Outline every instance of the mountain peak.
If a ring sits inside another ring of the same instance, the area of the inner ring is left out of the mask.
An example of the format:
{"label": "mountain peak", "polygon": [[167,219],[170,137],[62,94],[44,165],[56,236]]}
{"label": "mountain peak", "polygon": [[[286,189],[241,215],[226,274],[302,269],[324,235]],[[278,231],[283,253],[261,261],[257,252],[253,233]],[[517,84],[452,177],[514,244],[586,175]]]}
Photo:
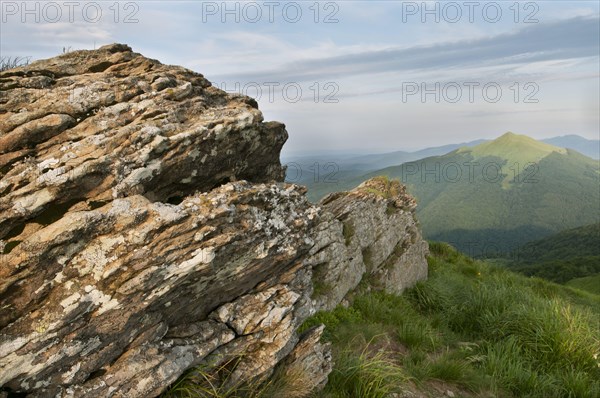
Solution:
{"label": "mountain peak", "polygon": [[528,136],[520,134],[517,134],[509,131],[494,140],[490,141],[493,142],[501,142],[524,143],[535,143],[540,142]]}
{"label": "mountain peak", "polygon": [[512,132],[508,132],[494,140],[480,144],[472,148],[471,152],[476,157],[493,156],[505,159],[511,164],[515,162],[522,164],[536,162],[554,152],[566,154],[566,150],[562,148],[536,140],[526,135],[516,134]]}
{"label": "mountain peak", "polygon": [[[501,162],[509,167],[515,167],[522,170],[529,165],[533,163],[537,163],[547,156],[553,153],[567,154],[566,150],[534,139],[525,135],[516,134],[511,132],[507,132],[494,140],[480,144],[472,148],[470,152],[475,159],[489,157],[501,159]],[[502,186],[508,187],[508,183],[512,177],[508,172]]]}

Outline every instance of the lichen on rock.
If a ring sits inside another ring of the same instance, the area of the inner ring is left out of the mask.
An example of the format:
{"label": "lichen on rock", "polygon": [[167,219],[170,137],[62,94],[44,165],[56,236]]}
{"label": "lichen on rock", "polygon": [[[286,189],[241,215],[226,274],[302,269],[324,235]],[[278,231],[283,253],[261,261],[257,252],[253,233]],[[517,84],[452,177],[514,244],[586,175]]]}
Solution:
{"label": "lichen on rock", "polygon": [[367,276],[388,291],[399,292],[426,276],[426,247],[414,218],[414,201],[398,183],[375,179],[350,192],[332,195],[317,205],[307,201],[304,187],[286,184],[278,154],[287,137],[284,124],[264,121],[255,101],[245,96],[228,94],[214,87],[200,74],[143,57],[122,44],[112,44],[93,51],[77,51],[0,73],[0,298],[0,384],[8,390],[43,397],[149,397],[158,395],[187,370],[197,366],[216,368],[232,358],[240,358],[228,382],[241,382],[278,372],[305,372],[308,389],[324,385],[332,366],[329,345],[320,343],[321,327],[299,336],[296,329],[317,310],[333,308]]}

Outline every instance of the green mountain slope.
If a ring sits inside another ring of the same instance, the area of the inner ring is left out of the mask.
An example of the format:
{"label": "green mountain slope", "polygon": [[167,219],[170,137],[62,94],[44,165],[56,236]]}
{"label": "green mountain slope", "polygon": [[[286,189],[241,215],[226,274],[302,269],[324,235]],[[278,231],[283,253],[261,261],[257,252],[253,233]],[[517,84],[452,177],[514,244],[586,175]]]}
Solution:
{"label": "green mountain slope", "polygon": [[495,140],[483,143],[472,148],[462,148],[458,152],[469,152],[476,158],[482,158],[488,156],[494,156],[506,160],[507,164],[511,165],[516,163],[524,165],[530,162],[536,162],[554,152],[562,154],[566,154],[566,149],[557,147],[534,139],[523,135],[518,135],[511,132],[508,132]]}
{"label": "green mountain slope", "polygon": [[[282,157],[282,161],[289,166],[286,178],[287,182],[308,186],[308,197],[311,201],[316,202],[329,193],[348,190],[353,188],[364,181],[364,175],[373,171],[414,161],[428,157],[445,155],[450,152],[463,147],[471,147],[491,140],[481,139],[461,144],[452,144],[436,147],[432,147],[412,152],[402,151],[397,151],[386,153],[364,155],[348,154],[341,154],[333,152],[298,156],[289,156]],[[572,149],[593,159],[597,160],[600,156],[600,144],[598,140],[589,140],[576,135],[569,135],[540,140],[539,143],[545,143],[565,149]]]}
{"label": "green mountain slope", "polygon": [[[531,242],[518,248],[511,253],[511,261],[508,266],[514,271],[530,276],[535,276],[556,282],[569,284],[572,279],[590,276],[600,273],[600,223],[568,230],[545,238]],[[586,287],[595,279],[586,279],[578,282],[574,282],[573,286]]]}
{"label": "green mountain slope", "polygon": [[600,256],[600,223],[596,223],[577,228],[566,230],[545,238],[531,242],[519,248],[513,252],[513,259],[518,262],[530,264],[553,260],[566,260],[578,257],[587,256]]}
{"label": "green mountain slope", "polygon": [[452,144],[436,147],[427,148],[412,152],[402,151],[397,151],[386,153],[363,155],[337,154],[333,153],[282,157],[282,162],[287,165],[286,182],[307,186],[309,190],[307,196],[312,202],[317,202],[328,193],[351,190],[361,183],[363,175],[372,171],[428,157],[442,155],[465,146],[473,146],[486,141],[482,140],[477,140],[460,144]]}
{"label": "green mountain slope", "polygon": [[498,252],[505,252],[532,240],[563,230],[600,221],[599,163],[574,151],[552,146],[521,135],[508,133],[493,141],[484,143],[471,148],[462,148],[442,156],[431,157],[376,171],[366,176],[383,175],[403,181],[419,201],[418,216],[427,238],[449,242],[461,250],[472,255],[488,255]]}
{"label": "green mountain slope", "polygon": [[600,273],[597,274],[588,276],[580,278],[573,279],[566,283],[566,285],[575,288],[586,291],[600,296]]}

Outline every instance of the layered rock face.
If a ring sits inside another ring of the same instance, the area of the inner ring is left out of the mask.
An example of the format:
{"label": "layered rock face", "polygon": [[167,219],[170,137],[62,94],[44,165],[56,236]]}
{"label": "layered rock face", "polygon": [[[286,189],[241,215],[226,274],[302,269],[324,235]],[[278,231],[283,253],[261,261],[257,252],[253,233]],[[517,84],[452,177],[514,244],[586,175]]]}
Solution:
{"label": "layered rock face", "polygon": [[373,287],[398,292],[426,277],[426,245],[414,220],[414,202],[399,184],[380,179],[369,181],[351,192],[332,195],[316,206],[306,200],[304,188],[283,183],[284,170],[279,161],[279,152],[287,137],[284,124],[264,121],[255,101],[248,97],[228,94],[212,86],[203,76],[180,67],[164,65],[133,52],[126,45],[114,44],[92,51],[78,51],[0,73],[0,385],[10,391],[30,393],[33,397],[156,397],[189,368],[201,365],[210,370],[234,359],[236,365],[227,381],[233,383],[268,375],[276,369],[303,373],[307,389],[324,384],[332,365],[328,345],[318,342],[323,328],[311,329],[300,337],[295,330],[314,311],[336,307],[363,279]]}
{"label": "layered rock face", "polygon": [[337,306],[348,293],[357,287],[363,279],[366,283],[366,288],[380,288],[392,293],[400,293],[406,288],[427,277],[427,265],[425,258],[429,247],[422,237],[414,216],[416,202],[399,182],[379,177],[365,182],[351,192],[330,194],[322,200],[320,204],[323,210],[320,224],[316,229],[315,243],[306,262],[313,268],[315,284],[321,294],[315,295],[315,307],[319,310],[330,310]]}

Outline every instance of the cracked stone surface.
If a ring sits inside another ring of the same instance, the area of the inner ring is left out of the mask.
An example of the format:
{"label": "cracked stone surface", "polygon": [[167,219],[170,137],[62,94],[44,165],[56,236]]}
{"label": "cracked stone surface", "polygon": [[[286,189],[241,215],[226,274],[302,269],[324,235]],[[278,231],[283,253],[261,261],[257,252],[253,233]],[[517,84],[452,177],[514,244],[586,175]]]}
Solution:
{"label": "cracked stone surface", "polygon": [[324,212],[321,223],[315,230],[315,243],[305,261],[314,269],[315,279],[320,288],[314,303],[316,310],[331,310],[364,279],[368,282],[368,288],[377,288],[398,294],[419,281],[427,278],[427,263],[428,245],[423,239],[414,214],[416,207],[416,201],[406,192],[406,188],[397,181],[388,181],[379,177],[365,182],[350,192],[336,193],[327,196],[319,203]]}
{"label": "cracked stone surface", "polygon": [[320,342],[321,326],[298,336],[297,329],[312,313],[338,305],[367,276],[373,287],[399,292],[426,276],[426,247],[414,218],[414,202],[401,185],[372,179],[351,192],[335,194],[314,205],[308,201],[303,187],[283,183],[284,170],[278,156],[287,136],[283,123],[265,122],[254,99],[217,90],[200,74],[143,57],[122,44],[112,44],[93,51],[77,51],[0,73],[0,386],[35,397],[156,397],[192,366],[217,367],[233,358],[240,358],[229,382],[241,382],[278,372],[301,372],[310,388],[323,386],[332,367],[330,347]]}

